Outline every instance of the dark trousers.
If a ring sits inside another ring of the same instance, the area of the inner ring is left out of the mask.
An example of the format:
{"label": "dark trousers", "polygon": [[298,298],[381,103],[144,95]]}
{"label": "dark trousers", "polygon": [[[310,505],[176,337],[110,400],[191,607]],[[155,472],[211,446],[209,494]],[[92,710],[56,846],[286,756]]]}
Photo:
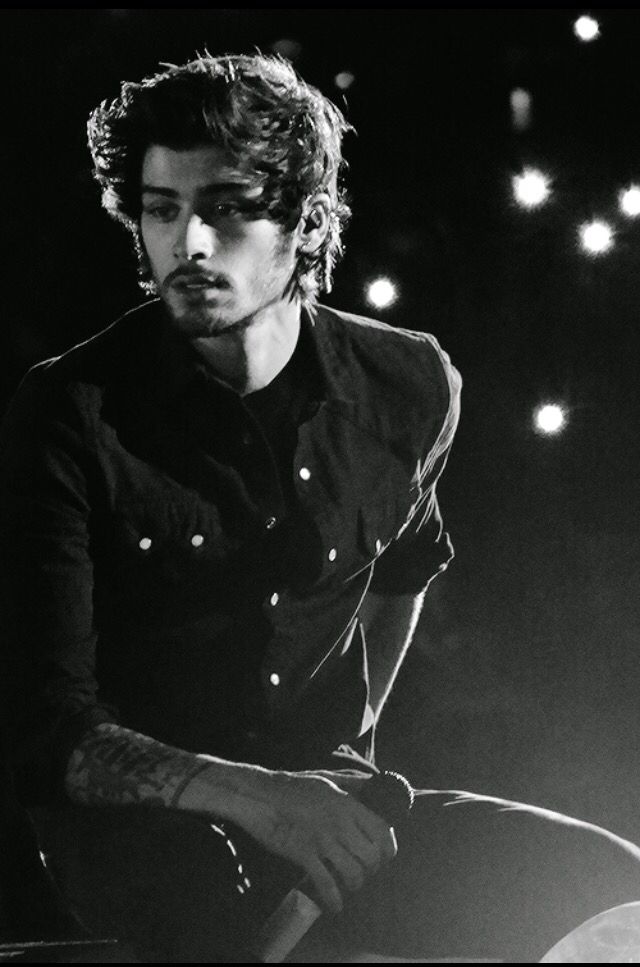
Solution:
{"label": "dark trousers", "polygon": [[348,913],[352,931],[349,941],[362,949],[418,958],[485,958],[527,963],[538,961],[559,939],[589,918],[613,906],[640,899],[640,862],[595,832],[564,826],[520,812],[498,812],[494,806],[478,803],[444,805],[452,797],[440,796],[418,799],[409,821],[398,832],[399,856],[351,902]]}
{"label": "dark trousers", "polygon": [[[358,893],[350,896],[341,917],[322,916],[305,939],[307,950],[342,952],[358,949],[418,958],[484,957],[517,962],[535,962],[564,935],[586,919],[614,905],[640,899],[640,863],[600,836],[519,813],[498,811],[484,804],[444,806],[445,798],[419,799],[408,822],[398,831],[399,855]],[[70,902],[94,934],[120,936],[145,962],[251,962],[254,929],[300,876],[296,871],[256,849],[248,839],[229,830],[236,856],[226,841],[206,823],[159,809],[74,809],[48,817],[43,831],[51,862]]]}

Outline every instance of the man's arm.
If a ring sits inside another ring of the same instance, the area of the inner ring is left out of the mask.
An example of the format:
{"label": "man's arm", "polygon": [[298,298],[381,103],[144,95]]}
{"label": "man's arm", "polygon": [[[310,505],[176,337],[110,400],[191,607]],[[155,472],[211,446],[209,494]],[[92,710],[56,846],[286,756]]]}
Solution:
{"label": "man's arm", "polygon": [[375,656],[375,666],[369,665],[369,703],[373,712],[375,722],[379,716],[391,690],[407,650],[413,639],[421,612],[424,599],[424,591],[418,594],[394,595],[375,594],[370,592],[366,596],[359,613],[365,632],[368,653]]}
{"label": "man's arm", "polygon": [[424,456],[419,459],[414,481],[421,493],[410,518],[395,539],[376,561],[370,588],[358,612],[364,628],[367,645],[369,683],[369,704],[377,721],[390,692],[407,650],[413,638],[421,612],[427,587],[436,574],[444,570],[453,556],[453,549],[443,525],[436,494],[436,485],[446,465],[460,415],[461,376],[432,337],[428,337],[437,351],[441,368],[439,377],[446,386],[446,407],[438,433]]}
{"label": "man's arm", "polygon": [[65,791],[72,801],[90,805],[146,805],[194,812],[216,821],[227,820],[236,824],[270,851],[297,865],[310,879],[321,902],[334,913],[342,909],[342,890],[357,890],[382,861],[394,857],[396,849],[395,839],[386,822],[361,804],[354,795],[368,780],[339,772],[295,772],[275,771],[249,764],[231,762],[208,755],[196,755],[169,746],[112,723],[102,723],[87,733],[72,752],[65,775]]}
{"label": "man's arm", "polygon": [[206,759],[169,746],[113,723],[104,723],[95,727],[84,736],[71,755],[65,775],[65,791],[74,802],[90,805],[123,805],[145,804],[177,808],[179,799],[192,778],[209,765]]}

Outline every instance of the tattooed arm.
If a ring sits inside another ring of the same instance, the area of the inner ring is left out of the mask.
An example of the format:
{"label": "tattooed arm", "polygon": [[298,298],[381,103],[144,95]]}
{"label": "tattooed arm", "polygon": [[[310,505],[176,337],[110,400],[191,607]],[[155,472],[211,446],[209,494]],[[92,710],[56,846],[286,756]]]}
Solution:
{"label": "tattooed arm", "polygon": [[93,805],[118,805],[141,804],[177,807],[181,794],[190,780],[210,764],[208,759],[163,744],[149,737],[111,723],[103,723],[89,731],[74,750],[68,765],[65,778],[66,792],[74,802]]}
{"label": "tattooed arm", "polygon": [[[112,723],[103,723],[88,731],[70,757],[65,776],[65,788],[70,800],[89,805],[143,805],[202,812],[217,818],[230,818],[234,796],[248,793],[252,785],[251,778],[258,776],[257,784],[274,774],[258,766],[232,762],[208,755],[191,753],[162,743],[147,736]],[[194,782],[205,772],[200,782]]]}
{"label": "tattooed arm", "polygon": [[396,854],[395,840],[386,822],[361,804],[350,792],[357,792],[368,779],[341,772],[289,772],[268,770],[258,766],[233,762],[206,755],[196,755],[166,745],[114,724],[102,723],[86,734],[70,757],[65,779],[66,792],[74,802],[91,805],[146,805],[194,812],[214,820],[231,820],[269,850],[295,864],[310,877],[319,898],[329,910],[338,911],[342,908],[342,889],[359,889],[368,872],[374,872],[381,861]]}

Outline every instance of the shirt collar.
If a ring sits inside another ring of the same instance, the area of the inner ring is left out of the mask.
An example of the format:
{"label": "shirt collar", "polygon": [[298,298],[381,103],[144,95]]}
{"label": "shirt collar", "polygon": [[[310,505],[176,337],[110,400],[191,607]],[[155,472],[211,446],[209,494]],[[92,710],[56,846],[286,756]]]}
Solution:
{"label": "shirt collar", "polygon": [[[213,399],[217,398],[223,407],[232,407],[238,404],[238,395],[215,376],[195,349],[173,329],[160,300],[154,300],[129,313],[119,322],[130,330],[135,318],[138,330],[135,340],[136,348],[132,357],[122,362],[124,373],[117,396],[113,401],[119,407],[124,406],[134,424],[154,424],[192,390],[204,386]],[[319,306],[311,312],[303,309],[301,318],[302,332],[317,373],[309,399],[309,416],[327,403],[355,417],[358,391],[349,360],[351,356],[342,322],[330,308]]]}
{"label": "shirt collar", "polygon": [[[195,349],[173,329],[161,305],[158,300],[158,312],[161,318],[155,350],[151,355],[150,363],[158,398],[168,403],[180,396],[194,383],[201,381],[216,387],[223,396],[237,396],[232,389],[218,379]],[[351,396],[352,382],[336,345],[334,333],[335,324],[330,311],[320,305],[316,310],[310,311],[303,308],[301,318],[301,339],[305,339],[305,349],[309,352],[311,365],[315,365],[319,378],[313,381],[313,400],[318,403],[334,400],[348,402]]]}

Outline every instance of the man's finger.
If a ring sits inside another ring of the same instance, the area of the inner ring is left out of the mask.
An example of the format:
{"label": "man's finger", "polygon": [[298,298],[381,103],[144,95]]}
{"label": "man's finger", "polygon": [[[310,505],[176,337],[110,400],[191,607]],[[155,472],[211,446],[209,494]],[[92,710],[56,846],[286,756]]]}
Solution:
{"label": "man's finger", "polygon": [[366,837],[380,849],[382,860],[392,860],[397,855],[397,842],[395,834],[387,821],[362,804],[358,804],[358,808],[353,814],[358,827]]}
{"label": "man's finger", "polygon": [[362,886],[365,879],[365,867],[350,851],[338,842],[334,840],[323,850],[322,859],[330,863],[341,883],[350,891],[358,891]]}
{"label": "man's finger", "polygon": [[381,846],[377,841],[373,841],[360,830],[355,823],[349,833],[338,834],[338,841],[364,868],[367,874],[375,873],[381,862],[383,857]]}
{"label": "man's finger", "polygon": [[331,912],[336,913],[342,912],[343,906],[342,894],[334,878],[325,865],[318,858],[311,858],[304,864],[304,868],[311,882],[315,894],[321,905]]}

